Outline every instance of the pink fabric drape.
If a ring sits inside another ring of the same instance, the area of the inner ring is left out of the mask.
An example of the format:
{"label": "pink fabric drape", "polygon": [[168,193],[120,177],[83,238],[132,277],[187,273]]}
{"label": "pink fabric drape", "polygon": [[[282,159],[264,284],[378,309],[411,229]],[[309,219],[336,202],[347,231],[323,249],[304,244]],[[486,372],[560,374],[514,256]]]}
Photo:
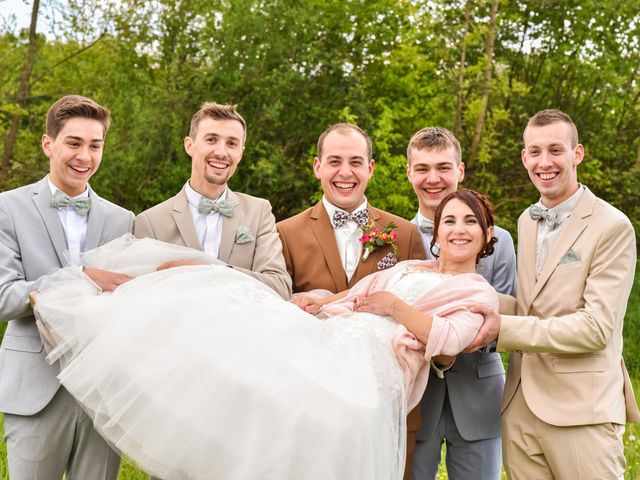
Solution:
{"label": "pink fabric drape", "polygon": [[[432,326],[426,346],[402,325],[398,324],[398,330],[392,341],[394,350],[404,372],[408,406],[409,411],[418,403],[423,394],[427,384],[430,358],[438,354],[455,355],[461,352],[474,338],[483,322],[483,316],[469,312],[469,307],[473,305],[483,305],[498,310],[498,297],[496,291],[477,273],[469,273],[447,277],[440,283],[416,300],[412,306],[423,313],[432,315]],[[417,260],[411,260],[398,263],[392,268],[367,276],[352,287],[346,297],[326,305],[321,309],[320,315],[327,317],[353,313],[358,298],[363,298],[372,293],[384,290],[389,280],[398,272],[409,266],[425,265],[425,261]],[[426,261],[435,267],[435,261]]]}

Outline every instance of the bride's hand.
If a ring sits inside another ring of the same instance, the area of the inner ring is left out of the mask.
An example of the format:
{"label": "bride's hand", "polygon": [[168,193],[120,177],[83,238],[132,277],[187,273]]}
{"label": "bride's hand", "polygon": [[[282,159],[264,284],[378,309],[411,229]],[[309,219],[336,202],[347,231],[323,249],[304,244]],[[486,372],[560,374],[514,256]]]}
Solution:
{"label": "bride's hand", "polygon": [[381,291],[370,294],[357,302],[356,309],[357,312],[363,312],[372,313],[385,316],[391,316],[393,313],[400,299],[394,295],[388,292]]}

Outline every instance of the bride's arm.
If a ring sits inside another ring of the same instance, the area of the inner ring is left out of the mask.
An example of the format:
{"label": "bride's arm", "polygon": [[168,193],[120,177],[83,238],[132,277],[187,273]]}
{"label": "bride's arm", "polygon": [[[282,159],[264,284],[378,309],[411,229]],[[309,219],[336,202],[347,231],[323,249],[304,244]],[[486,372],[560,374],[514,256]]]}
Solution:
{"label": "bride's arm", "polygon": [[421,312],[394,295],[385,291],[380,291],[371,294],[361,300],[356,307],[356,311],[372,313],[380,315],[389,316],[399,323],[405,326],[417,339],[426,344],[428,340],[432,325],[432,316]]}

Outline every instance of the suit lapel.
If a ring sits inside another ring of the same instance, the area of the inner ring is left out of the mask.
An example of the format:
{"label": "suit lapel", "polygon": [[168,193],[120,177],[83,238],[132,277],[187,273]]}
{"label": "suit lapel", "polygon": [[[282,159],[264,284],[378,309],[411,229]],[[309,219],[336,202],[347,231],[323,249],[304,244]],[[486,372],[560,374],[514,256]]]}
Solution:
{"label": "suit lapel", "polygon": [[229,189],[227,192],[227,198],[235,207],[234,213],[232,217],[223,216],[222,230],[218,258],[223,262],[228,263],[235,243],[235,238],[239,225],[240,220],[243,216],[238,196]]}
{"label": "suit lapel", "polygon": [[[35,205],[43,221],[49,237],[58,257],[60,265],[66,265],[67,262],[64,256],[64,252],[68,249],[65,234],[56,209],[50,207],[51,193],[48,182],[46,177],[34,185],[34,194],[32,198]],[[34,239],[35,242],[40,239]]]}
{"label": "suit lapel", "polygon": [[176,225],[184,243],[188,247],[199,250],[203,250],[201,246],[196,233],[191,214],[189,210],[188,203],[185,191],[184,188],[174,197],[171,215]]}
{"label": "suit lapel", "polygon": [[531,300],[534,300],[558,265],[560,259],[572,246],[588,225],[587,217],[591,216],[595,202],[595,196],[588,191],[585,186],[585,190],[563,228],[561,233],[549,254],[543,267],[532,294]]}
{"label": "suit lapel", "polygon": [[524,297],[524,301],[527,311],[533,300],[532,293],[536,283],[536,271],[537,239],[539,222],[532,220],[527,210],[520,221],[519,227],[518,244],[518,251],[519,255],[518,260],[518,295],[522,294]]}
{"label": "suit lapel", "polygon": [[311,212],[311,217],[312,221],[311,228],[321,250],[330,273],[336,286],[336,293],[347,289],[346,274],[342,265],[333,229],[327,213],[322,202],[318,202]]}
{"label": "suit lapel", "polygon": [[88,215],[87,224],[87,230],[85,240],[85,250],[89,250],[98,247],[104,227],[106,219],[106,210],[102,200],[92,189],[91,194],[91,208]]}

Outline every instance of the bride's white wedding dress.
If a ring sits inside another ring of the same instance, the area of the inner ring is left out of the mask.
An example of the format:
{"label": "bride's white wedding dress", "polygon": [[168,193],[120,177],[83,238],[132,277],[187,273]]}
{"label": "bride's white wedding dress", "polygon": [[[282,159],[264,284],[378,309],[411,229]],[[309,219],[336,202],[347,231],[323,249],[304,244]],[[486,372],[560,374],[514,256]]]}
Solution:
{"label": "bride's white wedding dress", "polygon": [[[151,240],[124,238],[85,254],[84,265],[141,275],[110,294],[103,294],[84,276],[72,276],[38,295],[37,309],[50,345],[49,361],[61,361],[60,381],[91,416],[98,431],[118,450],[132,458],[145,470],[164,479],[219,479],[400,480],[404,466],[405,419],[407,411],[407,372],[397,354],[408,344],[397,339],[407,334],[391,318],[370,314],[343,314],[320,320],[281,300],[277,294],[252,278],[223,265],[186,266],[157,272],[152,271],[163,261],[179,258],[207,260],[205,254]],[[411,304],[444,280],[442,275],[400,267],[385,284],[385,288]],[[455,330],[457,350],[472,339],[479,324]],[[423,363],[424,350],[417,354]]]}

